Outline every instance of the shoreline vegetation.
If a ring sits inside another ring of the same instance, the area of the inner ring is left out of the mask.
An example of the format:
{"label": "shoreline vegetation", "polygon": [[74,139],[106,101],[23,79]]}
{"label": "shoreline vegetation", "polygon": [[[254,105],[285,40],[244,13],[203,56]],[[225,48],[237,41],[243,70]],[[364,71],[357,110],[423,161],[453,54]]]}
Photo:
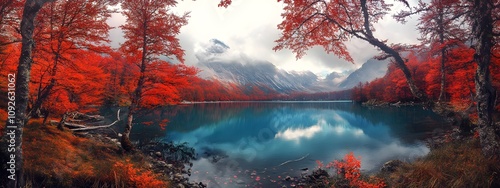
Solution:
{"label": "shoreline vegetation", "polygon": [[181,105],[198,104],[203,104],[222,103],[341,103],[346,102],[351,103],[355,101],[351,100],[303,100],[252,100],[248,101],[242,100],[230,100],[226,101],[184,101],[180,102]]}
{"label": "shoreline vegetation", "polygon": [[[25,157],[26,187],[180,187],[207,187],[202,182],[190,182],[189,177],[191,173],[192,160],[196,158],[195,151],[186,144],[177,144],[156,142],[139,144],[134,152],[128,153],[121,148],[118,134],[107,132],[103,129],[82,133],[74,132],[69,130],[61,131],[54,125],[43,125],[42,119],[32,119],[25,129],[23,149]],[[447,130],[426,140],[427,145],[431,149],[430,153],[409,163],[396,160],[387,161],[380,170],[369,174],[365,174],[359,170],[363,161],[350,152],[344,159],[335,159],[326,166],[319,162],[317,168],[298,177],[283,177],[281,181],[297,187],[454,187],[500,187],[500,160],[495,157],[486,158],[482,154],[477,133],[473,131],[465,132],[454,122],[455,128],[451,130]],[[405,106],[422,105],[417,103],[389,103],[371,100],[361,105],[372,107]],[[450,121],[463,122],[464,119],[456,120],[456,115],[446,115],[443,111],[449,112],[453,110],[446,106],[438,113]],[[7,159],[2,156],[2,162]],[[336,173],[330,173],[332,168]],[[173,154],[178,157],[172,159]],[[285,102],[283,101],[269,101],[273,102]]]}

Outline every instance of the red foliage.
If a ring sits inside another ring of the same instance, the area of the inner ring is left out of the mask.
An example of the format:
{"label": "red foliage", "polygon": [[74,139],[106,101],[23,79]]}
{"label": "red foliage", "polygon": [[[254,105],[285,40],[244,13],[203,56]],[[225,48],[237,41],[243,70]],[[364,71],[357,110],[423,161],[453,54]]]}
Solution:
{"label": "red foliage", "polygon": [[227,8],[232,2],[232,0],[221,0],[219,4],[217,5],[220,7],[226,7]]}
{"label": "red foliage", "polygon": [[[384,77],[376,79],[369,83],[364,85],[359,85],[355,90],[353,98],[356,99],[362,99],[366,100],[373,99],[390,102],[407,101],[415,100],[407,84],[403,73],[400,69],[396,68],[395,64],[391,63],[388,67],[387,73]],[[422,73],[418,68],[415,62],[416,60],[412,58],[408,63],[408,67],[414,75],[418,75]],[[415,82],[420,88],[422,84],[420,80],[416,77]]]}
{"label": "red foliage", "polygon": [[[121,5],[123,10],[122,14],[128,19],[125,25],[119,26],[124,30],[126,40],[122,45],[124,52],[131,54],[143,53],[139,56],[147,61],[154,61],[159,55],[174,56],[181,62],[185,61],[183,57],[184,53],[176,36],[180,33],[180,28],[187,24],[188,13],[181,16],[176,15],[169,12],[171,7],[175,6],[177,2],[170,0],[144,0],[140,1],[132,0],[124,0]],[[142,63],[140,60],[138,63]]]}
{"label": "red foliage", "polygon": [[53,114],[60,114],[67,111],[78,110],[82,111],[89,110],[78,108],[100,104],[103,89],[102,80],[107,77],[99,66],[102,52],[108,51],[109,47],[104,44],[108,39],[108,33],[111,28],[106,22],[112,11],[108,7],[117,3],[116,1],[86,0],[76,0],[74,1],[55,1],[42,8],[36,18],[37,23],[34,33],[34,38],[36,46],[33,52],[33,64],[31,73],[30,106],[32,112],[42,109]]}
{"label": "red foliage", "polygon": [[334,168],[337,170],[337,174],[341,175],[341,177],[349,181],[350,186],[354,187],[369,188],[381,188],[386,187],[385,183],[382,179],[376,178],[372,178],[368,181],[376,183],[370,183],[365,181],[361,179],[361,174],[360,170],[361,166],[361,161],[360,157],[356,158],[352,152],[350,152],[344,156],[344,159],[340,161],[335,160],[329,163],[325,166],[321,161],[317,160],[316,162],[319,168]]}
{"label": "red foliage", "polygon": [[[5,121],[6,123],[8,116],[8,112],[4,109],[6,108],[2,108],[1,110],[0,108],[0,124],[5,125]],[[4,132],[5,126],[0,126],[0,136],[3,136],[4,134]]]}
{"label": "red foliage", "polygon": [[[3,78],[7,78],[7,75],[10,74],[15,73],[17,68],[18,60],[19,55],[20,57],[20,45],[18,44],[12,44],[4,46],[4,47],[0,53],[0,71],[0,76]],[[8,81],[5,79],[1,80],[0,80],[2,91],[6,91],[2,88],[7,86],[6,82]]]}
{"label": "red foliage", "polygon": [[[187,89],[195,87],[203,87],[203,85],[197,85],[192,83],[199,78],[196,77],[197,69],[183,64],[173,64],[161,60],[157,60],[148,64],[143,74],[145,79],[142,85],[143,89],[140,95],[139,107],[152,108],[157,106],[175,104],[185,99],[184,93]],[[123,58],[123,54],[118,52],[114,52],[108,57],[101,62],[104,73],[110,75],[101,81],[105,86],[104,93],[106,102],[115,105],[130,105],[133,95],[138,83],[141,72],[139,67],[135,64],[139,57],[131,57]]]}
{"label": "red foliage", "polygon": [[[80,53],[65,56],[71,59],[71,64],[58,67],[56,72],[51,72],[54,66],[53,62],[47,61],[40,61],[32,67],[32,84],[30,98],[36,103],[42,93],[48,92],[47,98],[39,100],[46,100],[42,108],[49,111],[55,115],[60,115],[68,111],[78,110],[83,112],[97,110],[89,107],[102,104],[102,96],[104,89],[104,85],[102,81],[107,79],[108,75],[102,69],[100,65],[102,58],[101,56],[93,52],[81,50]],[[51,87],[49,92],[49,87]]]}
{"label": "red foliage", "polygon": [[495,89],[496,89],[497,93],[496,100],[494,101],[497,101],[495,110],[500,111],[500,66],[500,45],[497,44],[497,47],[493,50],[491,68],[491,72],[492,84]]}
{"label": "red foliage", "polygon": [[386,186],[386,184],[380,179],[376,178],[371,181],[377,182],[375,183],[371,183],[361,180],[361,174],[360,170],[361,164],[361,160],[360,158],[356,158],[352,152],[348,153],[348,155],[347,153],[342,161],[338,161],[336,160],[328,164],[326,167],[329,168],[333,167],[337,169],[337,173],[341,175],[350,182],[350,186],[356,187],[369,188],[381,188]]}
{"label": "red foliage", "polygon": [[126,163],[118,162],[114,163],[114,169],[113,171],[116,179],[123,181],[126,185],[123,186],[127,187],[132,187],[149,188],[168,187],[167,183],[158,179],[151,171],[141,171],[132,164],[127,159]]}
{"label": "red foliage", "polygon": [[[152,1],[148,0],[143,1],[127,0],[121,4],[123,10],[122,14],[127,18],[127,23],[120,27],[124,30],[126,42],[121,45],[121,50],[126,56],[126,63],[137,66],[131,66],[127,73],[126,81],[129,85],[125,85],[125,89],[129,94],[132,108],[141,107],[153,107],[159,105],[171,104],[180,101],[178,88],[189,86],[188,77],[193,76],[197,73],[196,69],[181,64],[175,65],[159,59],[159,55],[173,56],[182,63],[184,61],[183,57],[184,53],[176,37],[179,33],[181,27],[187,23],[187,14],[180,16],[170,13],[169,7],[175,6],[176,2],[169,0]],[[123,67],[129,67],[127,64]]]}
{"label": "red foliage", "polygon": [[[447,76],[446,83],[446,101],[450,102],[455,105],[471,104],[475,92],[474,83],[474,72],[476,68],[476,64],[471,60],[474,52],[471,48],[456,42],[454,47],[447,50],[446,72]],[[354,89],[352,99],[363,102],[370,99],[375,99],[388,102],[409,101],[415,100],[411,94],[404,79],[404,76],[400,70],[396,68],[394,64],[390,64],[386,75],[382,78],[377,79],[365,85],[360,85]],[[415,82],[419,88],[423,88],[431,99],[437,100],[440,92],[440,62],[440,57],[427,57],[425,52],[418,54],[409,54],[407,64],[410,70],[415,77]],[[493,76],[498,73],[492,72],[492,77],[495,88],[500,88],[498,83],[498,77]],[[418,57],[426,57],[424,58],[416,58]]]}
{"label": "red foliage", "polygon": [[191,84],[188,80],[189,77],[195,76],[197,72],[196,68],[183,65],[184,64],[175,65],[165,62],[160,61],[156,61],[149,65],[149,71],[144,75],[148,78],[144,84],[144,92],[142,93],[142,97],[140,101],[140,106],[143,107],[149,108],[161,105],[174,104],[182,100],[181,98],[179,90],[183,88],[183,87],[187,87]]}
{"label": "red foliage", "polygon": [[448,75],[447,83],[448,87],[446,88],[448,93],[450,97],[450,102],[456,104],[473,102],[473,96],[475,95],[475,91],[474,76],[477,64],[473,62],[472,58],[474,53],[474,50],[464,45],[450,50],[448,57]]}
{"label": "red foliage", "polygon": [[24,3],[24,0],[2,0],[0,3],[0,55],[3,52],[5,47],[10,44],[14,42],[19,41],[20,37],[18,32],[16,31],[20,23],[20,17]]}

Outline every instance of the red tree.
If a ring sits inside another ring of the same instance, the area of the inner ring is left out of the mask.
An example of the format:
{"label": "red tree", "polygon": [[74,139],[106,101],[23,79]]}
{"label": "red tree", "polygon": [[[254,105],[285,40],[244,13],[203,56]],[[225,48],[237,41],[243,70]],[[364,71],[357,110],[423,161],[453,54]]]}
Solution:
{"label": "red tree", "polygon": [[[68,81],[67,76],[61,76],[61,72],[66,75],[70,72],[78,72],[81,67],[79,64],[87,64],[87,61],[77,61],[76,57],[86,58],[80,54],[88,54],[92,52],[103,52],[108,48],[104,43],[108,42],[108,33],[111,28],[105,21],[111,16],[112,10],[108,7],[117,3],[117,1],[99,0],[76,0],[72,1],[66,0],[53,2],[42,8],[37,18],[38,25],[35,30],[35,34],[34,39],[37,44],[34,53],[34,67],[39,71],[33,75],[36,87],[32,89],[33,93],[31,98],[32,102],[30,114],[37,116],[44,103],[54,92],[56,86]],[[62,72],[63,70],[67,73]]]}
{"label": "red tree", "polygon": [[18,143],[15,147],[16,175],[15,179],[7,183],[7,187],[24,187],[23,155],[22,154],[22,141],[23,129],[28,119],[26,112],[28,104],[29,87],[31,66],[32,64],[32,52],[34,44],[33,39],[33,34],[35,17],[43,6],[52,0],[25,0],[22,17],[20,24],[20,31],[22,38],[21,54],[19,57],[18,69],[17,67],[15,87],[16,91],[15,104],[16,102],[15,119],[14,123],[9,122],[9,124],[16,127],[15,131],[15,143]]}
{"label": "red tree", "polygon": [[97,108],[89,108],[92,106],[99,106],[103,100],[102,96],[104,92],[104,85],[102,80],[106,80],[109,75],[104,72],[101,65],[101,61],[103,61],[103,57],[97,53],[85,50],[79,50],[78,54],[67,54],[62,57],[72,60],[70,66],[59,66],[57,71],[52,78],[50,71],[53,66],[54,62],[40,61],[33,65],[31,83],[32,83],[30,99],[39,99],[40,91],[46,89],[54,78],[58,78],[56,84],[51,87],[51,91],[46,97],[47,101],[43,104],[44,115],[46,119],[49,115],[54,115],[57,117],[69,112],[76,111],[86,112],[97,111]]}
{"label": "red tree", "polygon": [[440,65],[440,92],[438,97],[438,101],[445,101],[446,79],[446,66],[448,49],[459,43],[465,42],[467,34],[467,29],[462,26],[463,21],[462,16],[466,11],[465,7],[461,0],[433,0],[427,3],[420,1],[418,6],[414,7],[412,11],[402,11],[394,16],[400,21],[405,22],[406,17],[417,13],[421,14],[419,19],[418,28],[421,34],[421,38],[420,39],[425,48],[430,48],[427,59],[428,58],[435,61],[434,62]]}
{"label": "red tree", "polygon": [[21,12],[23,4],[23,1],[19,0],[2,0],[0,3],[0,55],[2,54],[7,45],[18,42],[20,42],[20,36],[16,30],[20,23]]}
{"label": "red tree", "polygon": [[[121,139],[122,147],[127,151],[131,151],[133,147],[129,137],[133,123],[133,117],[137,110],[145,105],[150,105],[148,98],[159,93],[150,92],[151,90],[159,92],[158,87],[168,90],[162,92],[171,92],[165,102],[170,102],[175,100],[171,97],[176,94],[172,89],[186,82],[178,81],[170,83],[160,79],[169,79],[167,78],[161,78],[151,73],[166,73],[161,76],[175,76],[173,75],[164,75],[172,72],[163,72],[162,67],[165,62],[158,59],[161,54],[169,57],[173,56],[182,62],[184,53],[176,36],[180,32],[180,28],[187,23],[187,14],[180,16],[171,13],[169,8],[176,5],[176,1],[172,0],[143,0],[139,1],[133,0],[124,0],[121,5],[123,10],[122,14],[127,18],[127,23],[121,27],[124,31],[126,40],[122,47],[122,51],[129,55],[129,62],[137,65],[138,70],[134,76],[133,84],[135,85],[130,97],[131,105],[130,103],[125,129]],[[184,73],[186,76],[190,73]]]}

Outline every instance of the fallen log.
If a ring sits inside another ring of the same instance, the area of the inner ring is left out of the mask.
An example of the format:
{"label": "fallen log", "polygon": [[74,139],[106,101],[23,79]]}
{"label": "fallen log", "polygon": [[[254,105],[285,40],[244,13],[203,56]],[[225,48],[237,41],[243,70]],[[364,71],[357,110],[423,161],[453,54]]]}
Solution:
{"label": "fallen log", "polygon": [[[69,130],[76,131],[86,131],[93,130],[101,128],[105,128],[110,127],[114,125],[118,122],[121,121],[120,116],[120,108],[117,112],[117,117],[115,121],[107,125],[101,125],[93,126],[85,125],[86,122],[93,124],[97,121],[102,121],[104,117],[99,115],[95,115],[91,116],[81,113],[78,112],[74,113],[70,119],[63,121],[59,121],[51,120],[48,122],[52,125],[58,125],[62,123],[63,126],[68,128]],[[85,119],[73,119],[76,118],[80,118],[78,117],[82,117]]]}
{"label": "fallen log", "polygon": [[72,123],[68,122],[64,122],[64,126],[70,128],[70,129],[75,128],[83,128],[87,127],[87,126],[80,124]]}
{"label": "fallen log", "polygon": [[103,116],[99,115],[90,115],[78,112],[75,112],[72,116],[71,120],[75,122],[79,121],[92,122],[96,122],[103,121],[105,118]]}
{"label": "fallen log", "polygon": [[113,122],[107,125],[93,126],[87,126],[83,125],[83,127],[82,127],[71,129],[69,130],[76,131],[86,131],[93,130],[97,129],[110,127],[117,123],[117,122],[121,121],[120,116],[120,109],[118,109],[117,114],[116,120]]}

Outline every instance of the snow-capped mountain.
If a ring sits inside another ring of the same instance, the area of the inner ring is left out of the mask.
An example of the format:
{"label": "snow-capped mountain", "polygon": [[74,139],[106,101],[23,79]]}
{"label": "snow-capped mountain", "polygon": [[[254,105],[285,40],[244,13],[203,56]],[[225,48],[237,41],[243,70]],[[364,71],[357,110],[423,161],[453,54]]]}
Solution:
{"label": "snow-capped mountain", "polygon": [[359,69],[349,74],[348,72],[341,73],[337,72],[332,72],[322,78],[310,71],[286,71],[278,68],[269,61],[252,59],[244,54],[231,53],[229,46],[217,39],[213,39],[205,44],[199,44],[195,54],[198,61],[197,67],[202,70],[200,76],[207,79],[216,79],[224,83],[233,83],[241,86],[254,85],[272,89],[280,93],[305,92],[322,92],[349,89],[355,86],[360,82],[370,81],[378,77],[382,77],[387,70],[387,62],[371,59],[367,62]]}
{"label": "snow-capped mountain", "polygon": [[212,78],[215,78],[221,81],[235,83],[239,85],[249,85],[253,84],[258,85],[264,85],[272,89],[281,93],[286,93],[294,91],[317,91],[316,86],[318,82],[318,77],[313,73],[308,71],[306,72],[288,72],[277,68],[272,63],[263,61],[259,62],[258,61],[245,64],[238,62],[224,62],[214,61],[212,62],[199,62],[199,67],[204,67],[212,72],[213,74]]}

